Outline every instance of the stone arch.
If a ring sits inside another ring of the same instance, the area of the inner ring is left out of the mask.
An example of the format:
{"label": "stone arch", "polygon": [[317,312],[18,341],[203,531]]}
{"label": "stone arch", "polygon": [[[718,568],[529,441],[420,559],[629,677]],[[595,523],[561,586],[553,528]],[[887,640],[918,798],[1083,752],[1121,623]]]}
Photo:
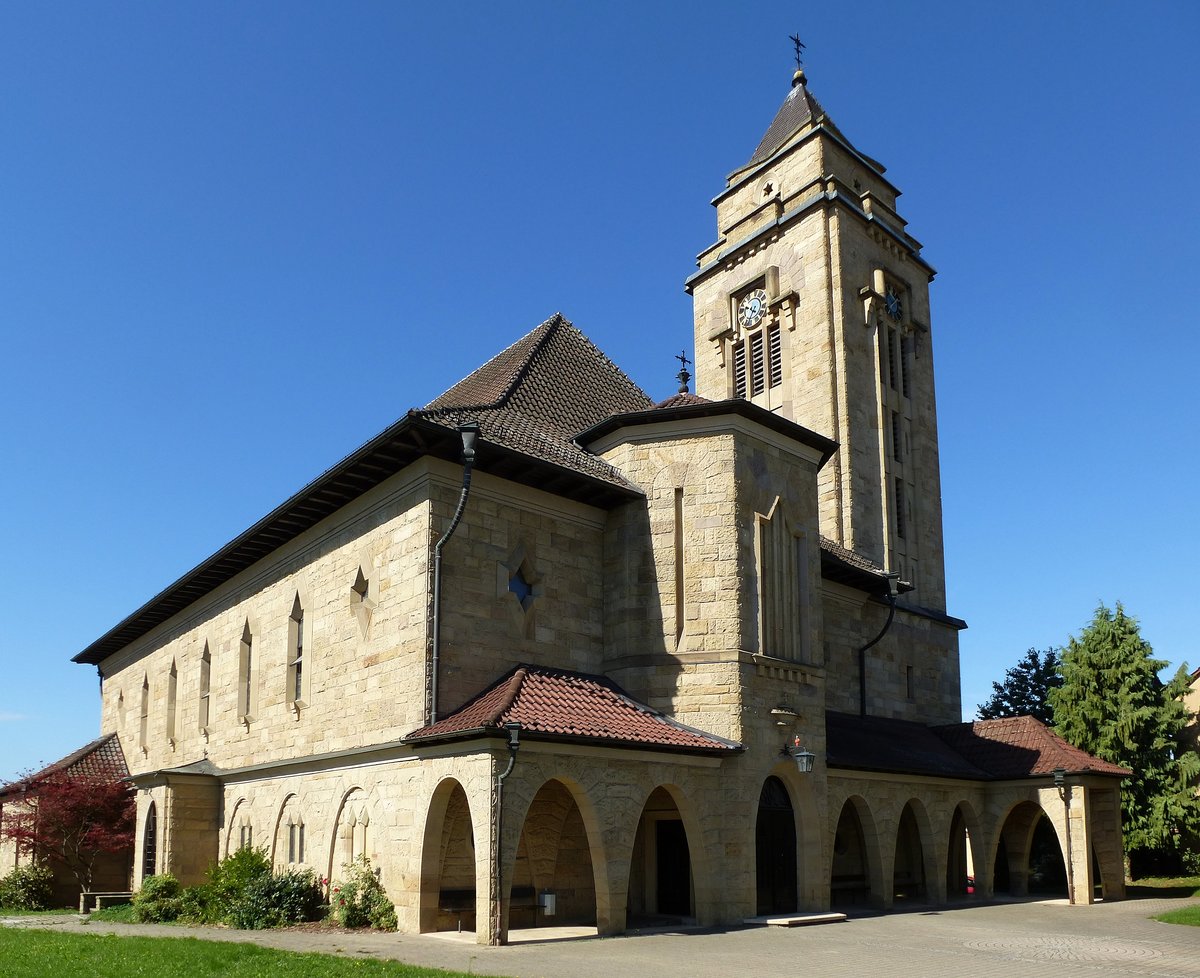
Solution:
{"label": "stone arch", "polygon": [[[560,775],[546,779],[525,803],[519,802],[504,816],[507,826],[520,826],[515,848],[505,845],[506,863],[502,877],[506,884],[507,926],[530,927],[553,925],[594,925],[609,914],[608,899],[607,862],[598,818],[591,800],[575,780]],[[553,908],[540,897],[547,892],[554,895]]]}
{"label": "stone arch", "polygon": [[882,905],[884,901],[884,882],[882,876],[882,854],[876,822],[870,806],[861,795],[850,795],[843,803],[833,829],[830,883],[830,904],[863,904]]}
{"label": "stone arch", "polygon": [[930,886],[935,884],[937,877],[935,858],[935,844],[930,820],[926,808],[918,798],[913,797],[906,802],[897,821],[893,867],[892,896],[894,900],[924,900],[930,896]]}
{"label": "stone arch", "polygon": [[143,829],[142,850],[142,872],[141,877],[143,881],[149,877],[156,875],[158,871],[158,839],[157,810],[155,801],[151,800],[147,808]]}
{"label": "stone arch", "polygon": [[251,800],[247,797],[243,796],[236,801],[231,811],[227,826],[224,850],[224,857],[227,858],[244,845],[254,845]]}
{"label": "stone arch", "polygon": [[660,784],[649,790],[639,810],[631,857],[626,904],[628,920],[647,922],[665,919],[694,919],[704,916],[703,906],[706,901],[719,899],[716,894],[706,895],[703,891],[709,877],[698,815],[689,797],[678,785]]}
{"label": "stone arch", "polygon": [[779,777],[770,775],[764,779],[759,795],[755,823],[756,914],[761,915],[791,913],[799,908],[797,818],[788,789]]}
{"label": "stone arch", "polygon": [[476,930],[477,862],[476,835],[469,798],[462,784],[454,777],[445,777],[434,789],[428,805],[421,851],[419,929],[421,933],[443,930]]}
{"label": "stone arch", "polygon": [[1038,802],[1026,799],[1014,803],[998,823],[1000,827],[991,850],[991,858],[994,890],[1021,897],[1027,896],[1032,892],[1042,893],[1059,892],[1066,896],[1065,845],[1057,826]]}
{"label": "stone arch", "polygon": [[985,868],[981,857],[982,831],[978,816],[971,804],[965,800],[960,800],[951,814],[946,849],[946,869],[945,873],[946,895],[949,900],[983,893],[986,885],[991,879],[990,867]]}
{"label": "stone arch", "polygon": [[285,797],[279,808],[273,825],[270,846],[271,865],[277,869],[284,869],[294,865],[311,865],[306,836],[306,821],[299,797],[295,792],[290,792]]}
{"label": "stone arch", "polygon": [[336,878],[341,867],[362,856],[370,856],[374,838],[371,828],[371,806],[368,792],[358,785],[347,788],[340,800],[334,820],[328,855],[326,877],[332,881]]}

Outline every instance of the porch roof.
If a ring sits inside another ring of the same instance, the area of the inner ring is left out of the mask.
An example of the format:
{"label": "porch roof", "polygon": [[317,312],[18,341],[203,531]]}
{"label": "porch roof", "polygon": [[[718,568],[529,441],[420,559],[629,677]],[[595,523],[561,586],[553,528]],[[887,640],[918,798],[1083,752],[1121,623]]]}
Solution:
{"label": "porch roof", "polygon": [[406,736],[406,742],[419,743],[461,739],[483,735],[504,735],[506,722],[520,722],[522,739],[586,742],[595,744],[703,754],[726,754],[743,750],[742,745],[680,723],[626,695],[616,684],[602,676],[521,664],[449,715]]}
{"label": "porch roof", "polygon": [[1032,716],[976,721],[936,728],[936,733],[960,754],[987,771],[995,778],[1002,779],[1051,775],[1057,769],[1079,774],[1097,774],[1121,777],[1129,776],[1133,771],[1094,756],[1070,744]]}

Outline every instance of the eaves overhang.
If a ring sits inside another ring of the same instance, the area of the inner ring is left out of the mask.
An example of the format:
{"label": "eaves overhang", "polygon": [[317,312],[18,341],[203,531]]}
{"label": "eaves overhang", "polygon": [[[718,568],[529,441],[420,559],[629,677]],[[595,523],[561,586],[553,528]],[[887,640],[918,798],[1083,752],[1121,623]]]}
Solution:
{"label": "eaves overhang", "polygon": [[[422,457],[434,457],[460,464],[463,442],[455,427],[434,423],[415,409],[325,472],[226,545],[159,593],[72,658],[73,662],[96,665],[143,636],[239,574]],[[482,440],[477,447],[476,470],[606,510],[641,495],[637,491]]]}
{"label": "eaves overhang", "polygon": [[820,454],[819,468],[823,466],[838,448],[838,442],[815,432],[742,398],[734,398],[720,401],[711,401],[614,415],[606,418],[582,432],[575,439],[580,445],[587,446],[621,429],[660,424],[664,422],[695,420],[737,415],[804,445]]}
{"label": "eaves overhang", "polygon": [[[744,745],[731,741],[709,747],[692,746],[581,735],[574,735],[521,729],[520,742],[538,742],[575,745],[614,750],[677,754],[714,757],[725,757],[746,751]],[[426,746],[481,741],[480,750],[488,750],[508,744],[508,731],[491,726],[481,726],[445,733],[406,737],[405,743],[416,749]]]}

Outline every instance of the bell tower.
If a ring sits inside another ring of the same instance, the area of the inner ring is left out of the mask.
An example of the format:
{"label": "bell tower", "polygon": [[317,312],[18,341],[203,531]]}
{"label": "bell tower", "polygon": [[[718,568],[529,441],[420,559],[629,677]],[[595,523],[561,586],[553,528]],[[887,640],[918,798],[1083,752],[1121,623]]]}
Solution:
{"label": "bell tower", "polygon": [[838,442],[840,449],[821,472],[819,487],[820,530],[824,536],[899,575],[916,588],[907,601],[935,610],[945,610],[941,499],[928,286],[935,274],[896,208],[899,192],[885,176],[885,167],[855,148],[810,93],[803,69],[797,69],[787,95],[750,160],[727,176],[725,189],[712,201],[717,213],[717,240],[698,255],[698,269],[684,284],[694,300],[696,392],[713,400],[744,397]]}

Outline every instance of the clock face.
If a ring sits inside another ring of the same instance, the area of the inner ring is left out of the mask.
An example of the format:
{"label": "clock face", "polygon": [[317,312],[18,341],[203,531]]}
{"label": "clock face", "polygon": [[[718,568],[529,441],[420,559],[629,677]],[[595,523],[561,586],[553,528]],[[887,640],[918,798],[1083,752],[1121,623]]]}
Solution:
{"label": "clock face", "polygon": [[744,329],[750,328],[758,324],[766,313],[766,296],[763,289],[755,289],[743,297],[738,304],[738,323]]}
{"label": "clock face", "polygon": [[893,286],[888,286],[885,295],[885,306],[890,317],[895,321],[900,321],[903,314],[902,302],[898,292]]}

